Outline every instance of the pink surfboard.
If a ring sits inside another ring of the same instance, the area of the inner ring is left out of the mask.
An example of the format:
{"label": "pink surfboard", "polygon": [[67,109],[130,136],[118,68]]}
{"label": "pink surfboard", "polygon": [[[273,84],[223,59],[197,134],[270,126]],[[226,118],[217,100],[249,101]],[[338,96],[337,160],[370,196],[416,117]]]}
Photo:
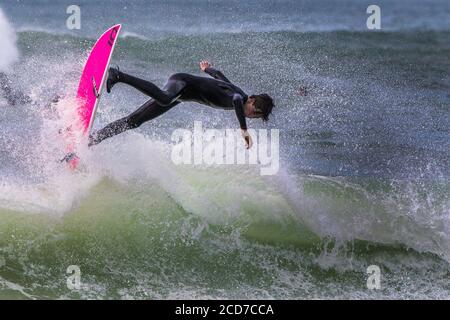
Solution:
{"label": "pink surfboard", "polygon": [[75,119],[75,126],[71,126],[68,130],[68,144],[66,150],[71,155],[67,160],[71,169],[76,169],[79,159],[75,154],[77,144],[80,143],[75,137],[73,130],[75,130],[83,136],[88,135],[93,124],[97,108],[102,90],[105,83],[111,57],[115,47],[117,38],[121,28],[120,23],[108,29],[97,41],[92,49],[90,54],[86,62],[80,79],[76,98],[77,104],[77,115],[78,119]]}

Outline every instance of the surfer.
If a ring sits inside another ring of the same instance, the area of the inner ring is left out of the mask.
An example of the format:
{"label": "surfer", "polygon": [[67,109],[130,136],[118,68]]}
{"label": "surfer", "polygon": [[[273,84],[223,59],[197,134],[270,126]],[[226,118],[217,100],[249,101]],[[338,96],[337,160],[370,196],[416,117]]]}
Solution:
{"label": "surfer", "polygon": [[[2,95],[11,106],[30,104],[34,106],[39,106],[39,103],[31,98],[31,97],[19,89],[17,88],[17,84],[13,83],[11,79],[4,73],[0,71],[0,88],[2,91]],[[51,108],[55,104],[59,102],[62,96],[57,94],[46,104],[43,106],[46,108]]]}
{"label": "surfer", "polygon": [[130,129],[137,128],[142,124],[161,115],[180,103],[186,101],[192,101],[213,107],[228,110],[234,110],[238,119],[243,137],[247,148],[251,147],[253,143],[250,135],[247,130],[246,118],[260,118],[266,121],[274,106],[272,98],[266,94],[253,95],[249,96],[242,90],[230,82],[220,71],[216,69],[207,61],[200,61],[200,69],[215,79],[183,73],[172,74],[162,89],[150,82],[122,72],[117,68],[110,68],[106,85],[108,94],[116,83],[126,83],[152,98],[131,114],[109,124],[89,137],[89,146],[95,145],[108,138]]}
{"label": "surfer", "polygon": [[0,73],[0,87],[2,91],[2,95],[7,101],[9,105],[13,106],[21,104],[31,103],[33,101],[30,97],[19,90],[14,87],[16,87],[11,80],[5,73],[1,72]]}

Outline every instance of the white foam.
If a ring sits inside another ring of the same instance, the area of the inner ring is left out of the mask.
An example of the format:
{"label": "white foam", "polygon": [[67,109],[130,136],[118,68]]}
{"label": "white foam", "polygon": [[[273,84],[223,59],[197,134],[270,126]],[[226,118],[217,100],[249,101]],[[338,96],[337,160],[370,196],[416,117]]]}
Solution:
{"label": "white foam", "polygon": [[12,64],[18,60],[19,54],[18,50],[16,46],[16,35],[14,30],[10,24],[0,7],[0,9],[0,62],[0,72],[8,71],[8,69]]}

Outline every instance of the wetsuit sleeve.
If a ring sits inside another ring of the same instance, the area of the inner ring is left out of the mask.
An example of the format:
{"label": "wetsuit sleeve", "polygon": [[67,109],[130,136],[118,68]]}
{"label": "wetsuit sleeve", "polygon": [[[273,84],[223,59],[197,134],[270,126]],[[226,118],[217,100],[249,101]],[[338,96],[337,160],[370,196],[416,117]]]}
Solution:
{"label": "wetsuit sleeve", "polygon": [[209,67],[205,69],[204,72],[216,79],[220,80],[230,83],[232,82],[227,78],[224,76],[222,72],[212,67]]}
{"label": "wetsuit sleeve", "polygon": [[233,103],[236,114],[237,117],[240,124],[240,128],[244,130],[247,130],[246,121],[244,111],[243,99],[241,95],[235,94],[233,98]]}

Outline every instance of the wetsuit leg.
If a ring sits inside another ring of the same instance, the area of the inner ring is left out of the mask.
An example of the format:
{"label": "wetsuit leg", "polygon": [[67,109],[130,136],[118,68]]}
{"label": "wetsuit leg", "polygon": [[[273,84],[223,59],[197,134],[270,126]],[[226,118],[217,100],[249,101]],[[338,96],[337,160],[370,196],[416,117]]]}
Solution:
{"label": "wetsuit leg", "polygon": [[171,77],[162,90],[157,87],[153,84],[147,81],[127,75],[122,77],[123,73],[121,73],[121,78],[125,79],[127,83],[145,93],[147,92],[153,99],[148,101],[130,115],[115,121],[109,124],[102,129],[96,132],[90,137],[89,146],[95,145],[108,138],[121,133],[127,130],[136,128],[145,122],[153,119],[168,111],[181,102],[175,100],[180,96],[180,95],[185,86],[185,82]]}
{"label": "wetsuit leg", "polygon": [[133,87],[154,99],[159,104],[162,106],[168,106],[178,99],[186,85],[184,81],[176,77],[171,77],[166,84],[162,90],[152,83],[148,81],[132,76],[122,72],[119,72],[118,81],[129,85]]}
{"label": "wetsuit leg", "polygon": [[96,132],[90,137],[89,146],[95,145],[108,138],[121,133],[130,129],[133,129],[138,127],[145,122],[153,119],[168,111],[173,107],[181,102],[176,101],[168,106],[163,106],[158,103],[154,100],[150,100],[145,103],[138,109],[128,116],[124,117],[109,124],[102,129]]}

